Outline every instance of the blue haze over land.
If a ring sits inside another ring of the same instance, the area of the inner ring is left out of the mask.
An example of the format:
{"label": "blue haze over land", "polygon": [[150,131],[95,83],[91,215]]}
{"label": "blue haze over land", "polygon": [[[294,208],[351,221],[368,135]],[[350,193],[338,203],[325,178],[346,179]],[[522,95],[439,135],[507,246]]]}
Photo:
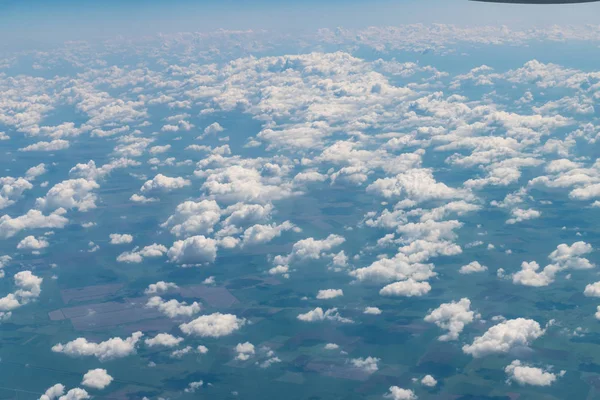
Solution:
{"label": "blue haze over land", "polygon": [[421,399],[597,399],[600,395],[600,279],[598,275],[600,228],[600,130],[597,113],[600,85],[598,65],[599,25],[588,24],[598,5],[539,8],[475,4],[457,1],[353,2],[108,2],[101,6],[91,2],[0,2],[0,185],[0,398],[5,399]]}

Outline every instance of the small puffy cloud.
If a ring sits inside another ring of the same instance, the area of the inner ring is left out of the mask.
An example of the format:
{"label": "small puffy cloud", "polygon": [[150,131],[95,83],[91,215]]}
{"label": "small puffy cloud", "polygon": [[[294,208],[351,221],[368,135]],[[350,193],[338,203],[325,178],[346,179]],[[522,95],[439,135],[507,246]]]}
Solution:
{"label": "small puffy cloud", "polygon": [[167,253],[170,261],[179,264],[201,264],[215,261],[217,254],[217,241],[211,238],[206,238],[203,234],[174,242],[172,246]]}
{"label": "small puffy cloud", "polygon": [[140,249],[137,247],[133,250],[129,252],[125,252],[121,254],[117,257],[117,261],[121,262],[132,263],[141,263],[144,258],[149,258],[160,257],[164,255],[168,250],[165,246],[154,243],[154,244],[144,247]]}
{"label": "small puffy cloud", "polygon": [[175,318],[181,316],[186,316],[188,317],[200,312],[201,308],[200,304],[196,302],[189,305],[184,302],[180,302],[174,299],[167,301],[163,300],[160,296],[155,296],[150,298],[147,302],[146,307],[153,308],[157,308],[161,312],[166,315],[170,318]]}
{"label": "small puffy cloud", "polygon": [[478,316],[474,311],[470,310],[471,301],[467,298],[463,298],[457,302],[443,303],[437,308],[430,311],[428,315],[423,319],[427,322],[434,323],[439,327],[448,331],[448,333],[439,337],[438,340],[443,341],[457,340],[459,335],[463,330],[466,325],[472,323]]}
{"label": "small puffy cloud", "polygon": [[110,243],[115,245],[122,244],[128,244],[132,242],[133,240],[133,236],[129,234],[120,234],[114,233],[109,235],[110,241]]}
{"label": "small puffy cloud", "polygon": [[90,395],[84,389],[78,388],[73,388],[75,389],[70,389],[66,394],[59,397],[58,400],[83,400],[90,399]]}
{"label": "small puffy cloud", "polygon": [[186,388],[184,390],[185,393],[194,393],[205,384],[204,383],[201,379],[201,381],[198,381],[190,382]]}
{"label": "small puffy cloud", "polygon": [[149,153],[155,155],[164,153],[170,150],[171,146],[171,145],[166,144],[168,145],[158,146],[154,146],[149,149]]}
{"label": "small puffy cloud", "polygon": [[586,285],[584,292],[584,295],[588,297],[600,297],[600,282],[594,282],[596,283]]}
{"label": "small puffy cloud", "polygon": [[476,338],[471,345],[466,345],[462,348],[464,353],[469,354],[476,358],[495,353],[507,353],[517,348],[521,348],[528,347],[532,341],[544,335],[545,331],[537,321],[531,319],[517,318],[518,319],[507,320],[489,328],[483,335]]}
{"label": "small puffy cloud", "polygon": [[397,386],[391,386],[388,393],[384,395],[385,398],[393,400],[417,400],[418,398],[416,394],[412,390],[406,389],[401,388]]}
{"label": "small puffy cloud", "polygon": [[125,357],[135,353],[137,344],[143,335],[141,332],[135,332],[129,337],[124,339],[115,337],[99,343],[91,342],[84,338],[78,338],[65,344],[60,343],[52,347],[52,351],[58,353],[63,353],[69,356],[75,357],[88,356],[93,356],[97,358],[101,361],[105,361]]}
{"label": "small puffy cloud", "polygon": [[160,199],[149,197],[147,197],[143,195],[133,194],[130,198],[130,200],[137,203],[141,203],[143,204],[147,203],[158,202],[159,200]]}
{"label": "small puffy cloud", "polygon": [[538,287],[547,286],[554,282],[555,276],[560,269],[558,265],[551,264],[547,266],[542,270],[540,272],[540,265],[536,262],[523,262],[521,265],[521,270],[512,275],[513,283],[527,286]]}
{"label": "small puffy cloud", "polygon": [[96,208],[95,202],[98,197],[92,191],[100,187],[95,181],[80,178],[76,179],[71,179],[63,181],[53,186],[47,193],[45,197],[36,199],[36,206],[41,209],[55,209],[59,208],[70,209],[76,209],[83,212]]}
{"label": "small puffy cloud", "polygon": [[190,185],[192,183],[188,180],[180,177],[173,178],[165,176],[161,174],[157,174],[153,179],[146,181],[140,189],[140,191],[145,192],[161,191],[166,192],[173,190],[179,189]]}
{"label": "small puffy cloud", "polygon": [[213,232],[213,228],[220,220],[222,211],[216,201],[212,200],[203,200],[199,202],[187,201],[178,205],[174,215],[170,216],[160,227],[169,228],[171,233],[179,237],[181,236],[186,237],[196,234],[207,234]]}
{"label": "small puffy cloud", "polygon": [[421,379],[421,384],[424,386],[431,387],[435,387],[437,384],[438,383],[436,379],[431,375],[427,375]]}
{"label": "small puffy cloud", "polygon": [[520,385],[549,386],[556,381],[557,377],[562,377],[566,371],[561,371],[557,374],[551,372],[543,369],[525,365],[519,360],[514,360],[511,364],[505,367],[505,371],[508,376],[507,381],[508,383],[515,382]]}
{"label": "small puffy cloud", "polygon": [[335,350],[339,349],[339,345],[338,345],[334,343],[328,343],[323,347],[327,350]]}
{"label": "small puffy cloud", "polygon": [[382,288],[379,293],[383,296],[398,296],[409,297],[422,296],[426,294],[431,290],[431,285],[427,282],[423,282],[416,281],[412,279],[408,279],[408,280],[396,282],[391,284],[389,284]]}
{"label": "small puffy cloud", "polygon": [[19,151],[24,152],[42,151],[46,152],[62,150],[69,148],[70,144],[68,140],[57,139],[49,142],[43,141],[38,142],[19,149]]}
{"label": "small puffy cloud", "polygon": [[160,346],[167,347],[174,347],[180,344],[184,339],[180,337],[176,337],[170,334],[166,333],[160,333],[153,337],[154,338],[149,338],[145,339],[145,344],[150,347]]}
{"label": "small puffy cloud", "polygon": [[24,250],[40,250],[48,247],[49,245],[48,241],[41,237],[39,239],[34,237],[30,235],[21,240],[17,245],[17,249]]}
{"label": "small puffy cloud", "polygon": [[97,369],[89,370],[83,377],[81,384],[88,387],[96,389],[103,389],[107,387],[113,380],[112,376],[108,374],[106,369],[101,369]]}
{"label": "small puffy cloud", "polygon": [[267,243],[279,236],[284,232],[292,229],[295,227],[290,221],[286,221],[279,225],[275,224],[265,225],[256,224],[246,229],[242,237],[242,246],[248,246]]}
{"label": "small puffy cloud", "polygon": [[219,123],[215,122],[211,124],[204,129],[204,135],[209,135],[218,133],[224,131],[224,129]]}
{"label": "small puffy cloud", "polygon": [[246,320],[231,314],[212,313],[213,314],[201,316],[187,323],[181,324],[179,327],[184,334],[204,337],[212,337],[216,338],[229,335],[238,330],[245,325]]}
{"label": "small puffy cloud", "polygon": [[482,265],[478,262],[477,261],[473,261],[473,262],[463,266],[459,269],[459,273],[464,274],[469,274],[487,271],[487,267]]}
{"label": "small puffy cloud", "polygon": [[41,396],[39,400],[54,400],[63,395],[65,390],[65,386],[59,383],[54,385],[46,390],[44,394]]}
{"label": "small puffy cloud", "polygon": [[255,348],[253,344],[249,342],[244,342],[246,343],[238,343],[235,349],[237,353],[236,359],[241,361],[245,361],[255,354]]}
{"label": "small puffy cloud", "polygon": [[286,257],[278,256],[274,259],[275,263],[285,265],[293,261],[312,260],[320,259],[324,252],[328,252],[329,251],[345,242],[345,238],[338,235],[332,234],[322,240],[317,240],[313,238],[309,238],[301,240],[295,243],[292,248],[292,252]]}
{"label": "small puffy cloud", "polygon": [[319,290],[316,297],[318,299],[332,299],[338,297],[345,295],[344,294],[342,289],[326,289],[324,290]]}
{"label": "small puffy cloud", "polygon": [[380,360],[379,358],[372,357],[368,356],[370,357],[353,359],[349,360],[353,367],[363,370],[368,373],[375,373],[378,369],[378,364]]}
{"label": "small puffy cloud", "polygon": [[593,252],[593,247],[589,244],[583,241],[579,241],[574,243],[570,246],[564,243],[557,246],[557,249],[552,252],[549,256],[550,260],[564,268],[581,269],[589,269],[594,267],[594,264],[590,263],[586,258],[580,257]]}
{"label": "small puffy cloud", "polygon": [[33,180],[39,176],[44,175],[47,171],[45,163],[41,163],[36,166],[34,166],[28,169],[25,174],[25,178],[28,180]]}
{"label": "small puffy cloud", "polygon": [[24,192],[33,188],[33,185],[27,180],[22,178],[4,177],[0,177],[0,210],[16,203],[17,200],[20,199]]}
{"label": "small puffy cloud", "polygon": [[162,281],[159,281],[154,284],[150,284],[146,290],[143,292],[148,295],[155,294],[160,294],[168,292],[170,290],[175,290],[179,288],[175,283]]}
{"label": "small puffy cloud", "polygon": [[324,312],[322,308],[318,307],[304,314],[299,314],[297,317],[298,320],[306,322],[317,322],[327,320],[336,321],[342,323],[352,323],[353,321],[347,318],[341,317],[339,313],[337,308],[332,308],[325,311]]}
{"label": "small puffy cloud", "polygon": [[172,351],[170,354],[171,359],[172,358],[179,359],[183,357],[183,356],[192,352],[193,350],[194,349],[190,346],[186,346],[186,347]]}
{"label": "small puffy cloud", "polygon": [[383,313],[382,312],[379,308],[375,307],[366,307],[363,312],[365,314],[375,315],[379,315]]}
{"label": "small puffy cloud", "polygon": [[525,209],[516,208],[511,210],[511,218],[506,221],[507,224],[515,224],[523,221],[540,218],[541,212],[533,209],[529,209],[525,210]]}

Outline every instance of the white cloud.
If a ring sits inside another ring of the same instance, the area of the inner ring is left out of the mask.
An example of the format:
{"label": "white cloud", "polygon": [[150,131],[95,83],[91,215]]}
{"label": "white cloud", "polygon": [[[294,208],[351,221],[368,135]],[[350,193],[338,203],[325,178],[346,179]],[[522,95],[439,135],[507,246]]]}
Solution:
{"label": "white cloud", "polygon": [[262,225],[258,224],[251,226],[244,231],[242,238],[242,246],[248,246],[267,243],[279,236],[284,232],[293,229],[294,225],[290,221],[286,221],[281,224]]}
{"label": "white cloud", "polygon": [[375,307],[366,307],[363,312],[365,314],[375,315],[379,315],[383,313],[382,312],[379,308]]}
{"label": "white cloud", "polygon": [[154,244],[146,246],[140,249],[137,247],[131,251],[122,253],[117,257],[117,261],[121,262],[132,263],[141,263],[144,258],[149,258],[160,257],[164,255],[168,250],[165,246],[154,243]]}
{"label": "white cloud", "polygon": [[473,261],[473,262],[463,266],[459,269],[459,273],[464,274],[469,274],[487,271],[487,267],[482,265],[478,262],[477,261]]}
{"label": "white cloud", "polygon": [[463,298],[457,302],[443,303],[437,308],[430,311],[424,319],[427,322],[434,323],[439,327],[448,331],[448,333],[439,337],[438,340],[443,341],[457,340],[460,334],[466,325],[472,323],[474,319],[479,317],[475,312],[470,309],[471,301],[467,298]]}
{"label": "white cloud", "polygon": [[33,188],[33,185],[27,180],[22,178],[4,177],[0,177],[0,210],[16,203],[17,200],[21,198],[24,192]]}
{"label": "white cloud", "polygon": [[397,386],[390,386],[389,391],[384,397],[392,400],[417,400],[418,398],[412,390],[406,389],[401,388]]}
{"label": "white cloud", "polygon": [[342,289],[326,289],[324,290],[319,290],[316,297],[318,299],[332,299],[338,297],[345,295],[344,294]]}
{"label": "white cloud", "polygon": [[191,353],[193,350],[194,349],[190,346],[186,346],[186,347],[172,351],[170,354],[170,356],[171,358],[180,359],[185,355]]}
{"label": "white cloud", "polygon": [[184,302],[180,302],[176,299],[172,299],[168,301],[163,300],[160,296],[152,296],[147,302],[146,307],[153,308],[157,308],[161,312],[166,315],[170,318],[175,318],[181,316],[185,316],[189,317],[201,311],[201,307],[199,303],[195,302],[189,305]]}
{"label": "white cloud", "polygon": [[27,180],[33,180],[39,176],[44,175],[47,171],[45,163],[41,163],[36,166],[34,166],[30,168],[26,171],[25,176]]}
{"label": "white cloud", "polygon": [[29,145],[23,148],[19,149],[19,151],[26,152],[39,151],[43,151],[47,152],[67,149],[70,145],[68,140],[57,139],[50,142],[41,141],[34,144]]}
{"label": "white cloud", "polygon": [[172,247],[168,250],[167,254],[170,261],[180,264],[201,264],[215,261],[217,254],[217,241],[211,238],[207,238],[202,235],[190,237],[184,240],[180,240],[173,243]]}
{"label": "white cloud", "polygon": [[298,320],[306,322],[317,322],[327,320],[336,321],[342,323],[352,323],[353,321],[347,318],[341,317],[339,313],[337,308],[332,308],[325,311],[324,312],[322,308],[318,307],[304,314],[299,314],[297,317]]}
{"label": "white cloud", "polygon": [[316,240],[313,238],[309,238],[298,241],[293,245],[291,253],[287,256],[277,256],[274,260],[276,264],[280,264],[284,265],[294,261],[301,261],[310,259],[315,260],[320,259],[323,253],[329,251],[345,242],[345,238],[341,236],[333,234],[330,234],[328,237],[322,240]]}
{"label": "white cloud", "polygon": [[84,389],[78,388],[73,388],[75,389],[71,389],[64,395],[60,396],[58,400],[81,400],[90,399],[90,397],[88,393]]}
{"label": "white cloud", "polygon": [[427,282],[419,282],[412,279],[407,279],[409,280],[401,281],[389,284],[382,288],[379,293],[384,296],[402,296],[407,297],[422,296],[426,294],[431,290],[431,285]]}
{"label": "white cloud", "polygon": [[173,190],[179,189],[190,185],[192,183],[188,180],[181,177],[172,178],[161,174],[157,174],[153,179],[146,181],[140,189],[140,191],[145,192],[161,191],[166,192]]}
{"label": "white cloud", "polygon": [[132,201],[138,203],[146,204],[147,203],[158,202],[159,200],[160,199],[149,197],[151,198],[142,195],[134,194],[130,197],[131,202]]}
{"label": "white cloud", "polygon": [[245,361],[255,354],[255,348],[253,344],[249,342],[244,342],[246,343],[238,343],[235,349],[237,353],[236,359],[241,361]]}
{"label": "white cloud", "polygon": [[15,218],[11,218],[9,215],[3,215],[0,219],[0,238],[10,238],[20,231],[28,229],[49,228],[63,228],[68,222],[67,218],[63,217],[64,209],[59,209],[46,216],[39,210],[30,210],[25,214]]}
{"label": "white cloud", "polygon": [[526,209],[515,208],[511,210],[512,217],[505,222],[508,224],[516,224],[516,223],[528,220],[535,219],[539,218],[541,216],[541,212],[533,209]]}
{"label": "white cloud", "polygon": [[40,250],[48,247],[49,243],[43,237],[37,238],[30,235],[21,240],[17,245],[17,249],[24,250]]}
{"label": "white cloud", "polygon": [[83,212],[96,208],[95,202],[97,197],[92,191],[100,187],[95,181],[78,178],[63,181],[53,186],[47,193],[45,197],[36,199],[36,206],[41,209],[55,209],[60,208],[71,209],[75,208]]}
{"label": "white cloud", "polygon": [[213,314],[201,316],[188,323],[181,324],[179,327],[184,334],[204,337],[212,337],[216,338],[229,335],[238,330],[245,325],[246,321],[245,319],[236,317],[235,315],[229,314],[213,313]]}
{"label": "white cloud", "polygon": [[328,343],[323,347],[327,350],[335,350],[339,349],[339,345],[338,345],[334,343]]}
{"label": "white cloud", "polygon": [[437,381],[434,377],[430,375],[427,375],[421,379],[421,384],[424,386],[430,387],[434,387],[436,386],[438,382]]}
{"label": "white cloud", "polygon": [[137,344],[143,335],[141,332],[135,332],[129,337],[124,339],[117,337],[112,338],[100,343],[90,342],[84,338],[78,338],[65,344],[57,344],[52,347],[52,351],[58,353],[63,353],[72,357],[89,356],[94,356],[101,361],[105,361],[125,357],[135,353]]}
{"label": "white cloud", "polygon": [[520,385],[549,386],[553,384],[559,376],[563,376],[566,371],[560,371],[557,375],[549,371],[538,368],[525,365],[519,360],[514,360],[511,364],[505,367],[505,371],[508,376],[507,382],[515,382]]}
{"label": "white cloud", "polygon": [[169,347],[174,347],[180,344],[184,339],[180,337],[176,337],[170,334],[166,333],[160,333],[153,337],[154,338],[149,338],[145,339],[145,344],[150,347],[160,346]]}
{"label": "white cloud", "polygon": [[160,294],[168,292],[170,290],[175,290],[179,288],[175,283],[162,281],[159,281],[154,284],[150,284],[146,290],[143,292],[148,295],[153,294]]}
{"label": "white cloud", "polygon": [[149,153],[154,155],[157,154],[161,154],[166,152],[170,150],[171,149],[171,145],[166,144],[168,145],[158,146],[154,146],[149,149]]}
{"label": "white cloud", "polygon": [[54,400],[59,397],[63,395],[65,390],[65,386],[61,384],[56,384],[51,387],[47,389],[43,395],[41,396],[39,400]]}
{"label": "white cloud", "polygon": [[600,282],[594,282],[596,283],[586,285],[584,292],[584,295],[588,297],[600,297]]}
{"label": "white cloud", "polygon": [[113,377],[109,375],[105,369],[101,369],[97,369],[89,370],[83,377],[81,384],[88,387],[101,390],[107,387],[113,381]]}
{"label": "white cloud", "polygon": [[115,245],[122,244],[128,244],[132,242],[133,240],[133,236],[129,234],[120,234],[114,233],[109,235],[110,241],[110,243]]}
{"label": "white cloud", "polygon": [[194,393],[205,384],[204,383],[203,381],[193,381],[195,382],[190,382],[188,385],[184,390],[185,393]]}
{"label": "white cloud", "polygon": [[546,332],[541,327],[539,323],[530,319],[519,318],[505,321],[504,321],[488,329],[483,335],[476,338],[471,345],[464,345],[462,349],[464,353],[472,355],[476,358],[495,353],[507,353],[517,348],[528,347],[532,341],[542,336]]}
{"label": "white cloud", "polygon": [[221,209],[215,200],[203,200],[199,202],[187,201],[178,205],[174,215],[170,216],[160,227],[169,228],[171,233],[179,237],[181,236],[186,237],[196,234],[207,234],[213,232],[213,228],[219,221],[221,217]]}
{"label": "white cloud", "polygon": [[378,369],[378,364],[380,360],[379,358],[371,357],[370,356],[365,358],[361,358],[351,359],[350,362],[355,368],[361,369],[368,373],[375,373]]}

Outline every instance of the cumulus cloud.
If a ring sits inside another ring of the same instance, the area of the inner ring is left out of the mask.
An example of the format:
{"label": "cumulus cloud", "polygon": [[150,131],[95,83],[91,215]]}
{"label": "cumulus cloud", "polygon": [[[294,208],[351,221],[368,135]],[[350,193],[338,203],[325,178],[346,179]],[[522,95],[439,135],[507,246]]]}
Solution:
{"label": "cumulus cloud", "polygon": [[416,394],[412,390],[406,389],[401,388],[397,386],[391,386],[388,393],[383,397],[393,400],[417,400],[418,398]]}
{"label": "cumulus cloud", "polygon": [[211,337],[216,338],[229,335],[238,330],[246,324],[246,320],[242,318],[239,318],[234,315],[230,314],[213,313],[213,314],[201,316],[187,323],[179,325],[180,330],[187,335],[192,335],[202,337]]}
{"label": "cumulus cloud", "polygon": [[473,262],[463,266],[459,269],[459,273],[464,274],[470,274],[479,272],[483,272],[487,271],[487,267],[482,265],[478,262],[477,261],[473,261]]}
{"label": "cumulus cloud", "polygon": [[304,239],[294,243],[291,253],[286,256],[279,256],[275,257],[274,262],[278,264],[286,265],[293,261],[314,260],[320,259],[324,252],[330,251],[334,248],[344,243],[346,239],[341,236],[333,234],[322,240],[318,240],[311,238]]}
{"label": "cumulus cloud", "polygon": [[423,282],[416,281],[412,279],[407,279],[409,280],[401,281],[389,284],[382,288],[379,293],[383,296],[400,296],[407,297],[422,296],[426,294],[431,290],[431,285],[427,282]]}
{"label": "cumulus cloud", "polygon": [[244,342],[246,343],[238,343],[235,349],[237,353],[236,359],[241,361],[245,361],[255,354],[255,348],[253,344],[249,342]]}
{"label": "cumulus cloud", "polygon": [[162,281],[159,281],[154,284],[150,284],[146,290],[143,292],[147,295],[154,294],[160,294],[168,292],[170,290],[175,290],[179,288],[175,283]]}
{"label": "cumulus cloud", "polygon": [[149,258],[162,257],[168,250],[165,245],[154,244],[146,246],[140,249],[138,246],[131,251],[122,253],[117,257],[117,261],[121,262],[132,263],[141,263],[144,258]]}
{"label": "cumulus cloud", "polygon": [[145,306],[151,308],[155,308],[170,318],[175,318],[181,316],[186,316],[188,317],[200,312],[201,308],[200,304],[196,302],[189,305],[184,302],[179,302],[178,300],[172,299],[167,301],[163,300],[160,296],[153,296],[147,302]]}
{"label": "cumulus cloud", "polygon": [[353,367],[363,370],[368,373],[375,373],[378,369],[378,364],[380,360],[379,358],[371,357],[370,356],[365,358],[361,358],[351,359],[350,362]]}
{"label": "cumulus cloud", "polygon": [[345,295],[344,294],[342,289],[326,289],[324,290],[319,290],[316,297],[318,299],[332,299],[338,297]]}
{"label": "cumulus cloud", "polygon": [[483,335],[476,338],[471,345],[463,345],[463,352],[477,358],[496,353],[507,353],[517,348],[527,348],[532,341],[544,335],[545,331],[538,322],[530,319],[518,318],[504,321],[488,329]]}
{"label": "cumulus cloud", "polygon": [[190,185],[192,183],[188,180],[180,177],[171,178],[161,174],[157,174],[153,179],[146,181],[140,189],[140,191],[145,193],[148,192],[160,191],[167,192],[185,187]]}
{"label": "cumulus cloud", "polygon": [[365,314],[374,315],[378,315],[382,314],[382,312],[379,308],[375,307],[366,307],[363,312]]}
{"label": "cumulus cloud", "polygon": [[60,139],[56,139],[49,142],[43,141],[38,142],[27,146],[23,148],[19,149],[19,151],[26,152],[41,151],[46,152],[63,150],[70,147],[69,141]]}
{"label": "cumulus cloud", "polygon": [[211,238],[206,238],[203,234],[174,242],[170,249],[168,250],[167,255],[170,261],[179,264],[201,264],[213,262],[215,261],[217,254],[217,241]]}
{"label": "cumulus cloud", "polygon": [[519,360],[514,360],[512,363],[505,367],[505,371],[508,376],[507,382],[515,382],[520,385],[549,386],[555,382],[557,378],[563,376],[566,371],[561,371],[557,374],[550,372],[550,371],[539,368],[528,366],[524,364]]}
{"label": "cumulus cloud", "polygon": [[48,247],[49,243],[43,237],[37,238],[30,235],[21,240],[17,245],[17,249],[24,250],[40,250]]}
{"label": "cumulus cloud", "polygon": [[120,234],[114,233],[109,235],[110,241],[110,243],[115,245],[122,244],[128,244],[132,242],[133,240],[133,236],[129,234]]}
{"label": "cumulus cloud", "polygon": [[438,337],[438,340],[443,341],[457,340],[460,334],[463,330],[465,326],[473,322],[473,321],[480,316],[470,309],[471,303],[468,298],[463,298],[457,302],[443,303],[437,308],[430,311],[424,319],[427,322],[435,323],[439,327],[448,331],[448,333]]}
{"label": "cumulus cloud", "polygon": [[295,227],[290,221],[286,221],[281,224],[262,225],[258,224],[251,226],[244,231],[242,238],[242,246],[248,246],[267,243],[279,236],[284,232],[292,229]]}
{"label": "cumulus cloud", "polygon": [[59,208],[70,209],[76,209],[83,212],[96,208],[96,204],[97,196],[92,191],[100,187],[95,181],[78,178],[63,181],[53,186],[47,193],[45,197],[36,199],[36,206],[41,209],[55,209]]}
{"label": "cumulus cloud", "polygon": [[65,209],[59,209],[48,215],[44,215],[40,210],[29,210],[26,214],[13,218],[8,215],[3,215],[0,219],[0,238],[9,238],[21,231],[26,229],[53,228],[63,228],[68,223],[68,219],[63,216]]}
{"label": "cumulus cloud", "polygon": [[337,308],[332,308],[325,311],[324,312],[322,308],[318,307],[304,314],[299,314],[297,317],[298,320],[306,322],[317,322],[327,320],[336,321],[342,323],[350,323],[354,322],[350,319],[342,317],[339,313]]}
{"label": "cumulus cloud", "polygon": [[435,387],[437,384],[438,383],[436,379],[431,375],[425,375],[421,380],[421,384],[424,386],[431,387]]}
{"label": "cumulus cloud", "polygon": [[113,377],[108,374],[106,369],[101,369],[97,369],[89,370],[83,377],[81,384],[88,387],[101,390],[107,387],[113,381]]}
{"label": "cumulus cloud", "polygon": [[131,336],[124,339],[115,337],[99,343],[91,342],[84,338],[78,338],[65,344],[58,343],[52,347],[52,351],[58,353],[62,353],[72,357],[93,356],[97,358],[101,361],[107,361],[113,359],[122,358],[135,353],[137,345],[143,335],[141,332],[134,332]]}
{"label": "cumulus cloud", "polygon": [[25,191],[33,188],[33,185],[27,180],[23,178],[4,177],[0,177],[0,209],[2,209],[12,205],[16,203],[16,201],[20,199]]}
{"label": "cumulus cloud", "polygon": [[153,337],[154,338],[149,338],[145,339],[145,344],[150,347],[160,346],[165,347],[174,347],[180,344],[184,339],[180,337],[176,337],[170,334],[166,333],[160,333]]}
{"label": "cumulus cloud", "polygon": [[197,234],[207,234],[213,232],[213,227],[218,223],[221,218],[221,209],[215,200],[203,200],[199,202],[187,201],[178,205],[174,215],[170,216],[160,227],[169,228],[173,235],[186,237]]}

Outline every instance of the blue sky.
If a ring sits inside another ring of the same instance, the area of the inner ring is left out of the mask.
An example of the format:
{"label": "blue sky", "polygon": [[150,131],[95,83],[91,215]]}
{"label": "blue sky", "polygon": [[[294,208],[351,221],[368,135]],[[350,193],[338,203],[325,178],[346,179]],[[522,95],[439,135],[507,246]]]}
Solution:
{"label": "blue sky", "polygon": [[524,26],[595,23],[600,11],[600,4],[549,6],[502,5],[476,3],[465,0],[400,0],[350,1],[334,0],[282,1],[266,0],[254,1],[228,0],[220,1],[212,0],[192,1],[188,0],[156,1],[127,0],[121,1],[110,0],[101,2],[63,0],[50,2],[37,0],[25,1],[0,1],[0,42],[3,47],[19,45],[29,41],[40,42],[50,42],[101,37],[113,37],[120,34],[129,35],[152,34],[160,32],[187,31],[209,31],[221,28],[228,29],[238,29],[313,30],[318,28],[342,26],[351,28],[412,23],[451,23],[460,25],[501,24]]}

